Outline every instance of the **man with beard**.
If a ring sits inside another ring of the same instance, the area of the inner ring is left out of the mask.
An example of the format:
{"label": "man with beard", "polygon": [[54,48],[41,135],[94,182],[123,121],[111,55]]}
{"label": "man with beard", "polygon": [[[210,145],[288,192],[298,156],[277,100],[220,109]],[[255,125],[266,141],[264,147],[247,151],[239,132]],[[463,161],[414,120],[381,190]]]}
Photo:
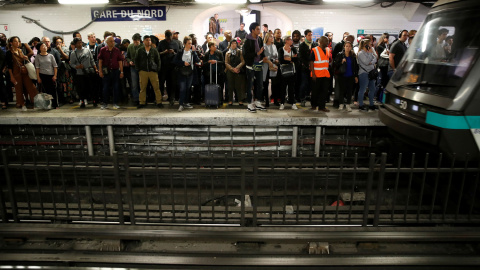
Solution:
{"label": "man with beard", "polygon": [[[292,101],[295,103],[296,102],[301,102],[300,88],[301,84],[301,74],[299,71],[301,70],[301,66],[300,61],[296,60],[298,61],[294,61],[295,69],[295,94],[296,100]],[[295,48],[298,53],[300,51],[299,50],[301,34],[299,30],[294,30],[292,34],[293,48]]]}

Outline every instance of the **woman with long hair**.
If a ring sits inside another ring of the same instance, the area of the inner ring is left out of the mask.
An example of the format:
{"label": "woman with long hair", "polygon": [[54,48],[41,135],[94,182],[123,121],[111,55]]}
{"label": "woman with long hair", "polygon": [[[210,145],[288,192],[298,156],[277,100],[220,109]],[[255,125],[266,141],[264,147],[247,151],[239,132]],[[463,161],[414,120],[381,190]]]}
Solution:
{"label": "woman with long hair", "polygon": [[188,36],[185,36],[183,41],[184,49],[177,54],[173,60],[173,62],[178,68],[178,74],[177,74],[179,89],[179,107],[178,111],[182,112],[184,108],[194,108],[189,102],[191,90],[192,83],[194,74],[195,63],[199,63],[200,59],[198,58],[197,54],[192,51],[192,38]]}
{"label": "woman with long hair", "polygon": [[22,109],[22,111],[27,111],[25,104],[25,100],[23,94],[23,88],[25,87],[31,100],[32,104],[35,96],[38,92],[28,74],[27,70],[25,66],[25,61],[28,61],[28,56],[24,55],[20,47],[20,39],[16,36],[12,36],[8,41],[8,45],[9,49],[6,53],[6,62],[8,69],[11,81],[15,88],[16,96],[16,107]]}
{"label": "woman with long hair", "polygon": [[376,52],[378,57],[378,61],[377,63],[380,70],[381,79],[380,84],[379,92],[377,96],[377,100],[381,101],[382,94],[389,80],[388,73],[389,57],[388,59],[389,51],[389,33],[385,33],[381,36],[379,44],[377,45]]}
{"label": "woman with long hair", "polygon": [[278,52],[276,47],[274,44],[274,38],[272,34],[267,32],[265,36],[265,40],[264,51],[265,56],[268,60],[263,62],[262,71],[263,69],[263,93],[265,100],[265,107],[269,107],[270,100],[269,93],[269,82],[271,79],[271,91],[272,95],[271,96],[275,103],[279,97],[278,82],[277,73],[279,64],[278,57]]}
{"label": "woman with long hair", "polygon": [[370,78],[369,73],[376,68],[377,56],[370,44],[370,39],[363,39],[360,44],[359,49],[358,57],[359,69],[359,89],[358,96],[359,110],[367,111],[363,103],[364,94],[368,85],[369,93],[368,95],[369,99],[369,110],[375,110],[374,102],[374,98],[376,90],[376,86],[375,84],[376,78]]}
{"label": "woman with long hair", "polygon": [[[349,41],[345,41],[344,47],[343,51],[337,54],[334,64],[335,64],[335,70],[337,70],[337,75],[339,86],[339,110],[343,110],[344,107],[349,112],[353,111],[350,106],[352,99],[352,94],[356,83],[358,83],[358,65],[357,61],[356,56],[353,50],[353,44]],[[343,101],[346,99],[346,102]]]}

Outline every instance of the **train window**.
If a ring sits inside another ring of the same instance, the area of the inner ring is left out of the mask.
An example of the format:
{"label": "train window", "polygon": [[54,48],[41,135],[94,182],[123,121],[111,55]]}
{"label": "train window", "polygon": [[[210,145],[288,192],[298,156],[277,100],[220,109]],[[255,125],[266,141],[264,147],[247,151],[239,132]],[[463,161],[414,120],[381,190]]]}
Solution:
{"label": "train window", "polygon": [[410,47],[392,78],[393,83],[398,86],[411,86],[412,90],[427,92],[433,94],[454,98],[459,88],[479,54],[480,40],[480,21],[478,17],[480,10],[458,11],[447,13],[439,13],[430,15],[416,35]]}

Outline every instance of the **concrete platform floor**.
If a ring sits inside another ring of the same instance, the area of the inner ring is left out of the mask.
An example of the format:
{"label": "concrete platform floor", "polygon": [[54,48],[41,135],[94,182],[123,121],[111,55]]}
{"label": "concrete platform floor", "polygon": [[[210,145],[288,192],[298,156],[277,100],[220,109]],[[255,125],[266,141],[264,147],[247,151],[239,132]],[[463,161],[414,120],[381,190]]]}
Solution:
{"label": "concrete platform floor", "polygon": [[226,103],[218,109],[212,109],[199,105],[194,105],[194,109],[186,109],[182,112],[178,112],[178,104],[171,106],[164,102],[164,109],[159,109],[152,103],[141,109],[131,106],[125,106],[115,110],[111,104],[105,111],[88,104],[86,108],[80,108],[78,104],[68,104],[54,110],[44,111],[46,110],[29,109],[25,112],[12,107],[0,111],[0,125],[190,125],[200,125],[229,126],[233,125],[266,126],[383,126],[378,117],[377,112],[362,112],[354,108],[352,112],[341,111],[333,108],[331,103],[326,105],[331,111],[327,113],[310,110],[308,102],[306,107],[298,106],[299,110],[292,110],[290,105],[286,105],[285,110],[279,110],[279,106],[272,106],[266,111],[248,112],[245,106],[234,105],[229,107]]}

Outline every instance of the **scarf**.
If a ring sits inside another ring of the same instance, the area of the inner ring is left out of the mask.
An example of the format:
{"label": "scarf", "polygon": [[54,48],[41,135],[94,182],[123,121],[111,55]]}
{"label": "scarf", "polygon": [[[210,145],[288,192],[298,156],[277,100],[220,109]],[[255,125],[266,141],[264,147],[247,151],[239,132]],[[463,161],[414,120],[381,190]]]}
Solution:
{"label": "scarf", "polygon": [[250,34],[248,34],[246,38],[250,40],[254,40],[255,42],[255,51],[256,55],[254,59],[255,62],[259,62],[260,60],[260,55],[259,57],[258,53],[260,50],[259,44],[258,42],[258,38],[252,38],[254,37]]}
{"label": "scarf", "polygon": [[313,43],[313,38],[312,41],[308,41],[306,38],[304,41],[308,46],[310,49]]}
{"label": "scarf", "polygon": [[229,51],[231,55],[235,56],[237,51],[237,49],[233,50],[230,48]]}

